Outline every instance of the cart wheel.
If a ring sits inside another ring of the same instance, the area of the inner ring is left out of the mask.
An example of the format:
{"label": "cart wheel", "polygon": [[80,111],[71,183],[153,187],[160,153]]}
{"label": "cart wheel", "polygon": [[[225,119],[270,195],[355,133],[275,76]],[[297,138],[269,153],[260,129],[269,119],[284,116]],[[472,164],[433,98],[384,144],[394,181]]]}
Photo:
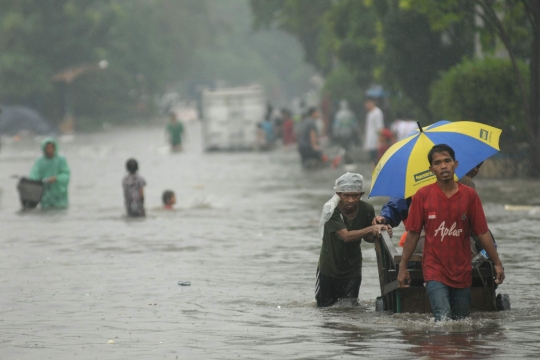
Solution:
{"label": "cart wheel", "polygon": [[500,294],[502,293],[498,294],[496,298],[497,308],[498,311],[502,311],[511,310],[510,298],[508,294]]}
{"label": "cart wheel", "polygon": [[384,301],[383,297],[377,297],[376,300],[375,309],[377,312],[381,312],[384,311]]}

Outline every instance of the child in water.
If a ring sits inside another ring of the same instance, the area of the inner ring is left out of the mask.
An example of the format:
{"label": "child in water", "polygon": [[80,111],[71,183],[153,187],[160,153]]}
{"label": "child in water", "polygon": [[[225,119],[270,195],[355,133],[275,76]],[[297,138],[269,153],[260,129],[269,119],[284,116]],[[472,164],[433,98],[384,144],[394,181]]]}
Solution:
{"label": "child in water", "polygon": [[168,210],[173,210],[173,207],[176,203],[175,193],[171,190],[167,190],[163,192],[162,197],[163,205],[163,209]]}
{"label": "child in water", "polygon": [[184,128],[182,123],[178,121],[175,113],[171,111],[170,115],[170,122],[167,126],[166,130],[168,134],[168,138],[171,148],[172,152],[182,151],[182,139],[184,131]]}
{"label": "child in water", "polygon": [[128,174],[122,179],[122,185],[124,193],[125,205],[128,217],[145,217],[144,198],[144,187],[146,184],[145,180],[137,174],[138,170],[138,162],[134,159],[129,159],[126,163],[126,167]]}

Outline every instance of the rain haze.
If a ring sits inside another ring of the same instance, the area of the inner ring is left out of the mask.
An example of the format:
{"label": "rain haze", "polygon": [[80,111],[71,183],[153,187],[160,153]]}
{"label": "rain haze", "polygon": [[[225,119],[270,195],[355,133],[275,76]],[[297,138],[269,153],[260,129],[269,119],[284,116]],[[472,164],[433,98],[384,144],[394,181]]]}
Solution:
{"label": "rain haze", "polygon": [[[540,211],[540,2],[525,0],[405,0],[129,0],[0,0],[0,359],[478,359],[514,359],[538,357],[540,330],[538,238]],[[444,222],[432,228],[429,221],[442,221],[443,213],[432,211],[428,191],[438,191],[450,219],[456,203],[473,203],[457,214],[465,230]],[[439,322],[433,283],[455,290],[451,312]],[[467,291],[471,313],[460,317],[453,303]],[[451,281],[427,279],[440,264],[451,270]],[[430,164],[427,152],[441,142],[455,150],[455,161],[447,150],[436,150]],[[425,231],[417,248],[418,223]]]}

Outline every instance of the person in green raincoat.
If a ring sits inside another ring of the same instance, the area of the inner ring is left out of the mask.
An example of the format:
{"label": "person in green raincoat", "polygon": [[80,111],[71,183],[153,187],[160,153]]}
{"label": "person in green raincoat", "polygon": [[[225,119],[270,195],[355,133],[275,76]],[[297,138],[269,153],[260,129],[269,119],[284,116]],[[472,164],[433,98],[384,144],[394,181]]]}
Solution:
{"label": "person in green raincoat", "polygon": [[175,113],[171,111],[170,116],[170,123],[167,125],[166,130],[168,134],[169,142],[171,146],[171,151],[181,151],[182,147],[182,136],[184,132],[184,128],[182,123],[178,121]]}
{"label": "person in green raincoat", "polygon": [[66,159],[62,156],[58,155],[58,147],[56,142],[53,138],[48,138],[43,141],[41,145],[43,156],[37,159],[30,173],[29,178],[33,180],[39,180],[43,182],[44,188],[41,203],[42,209],[54,208],[59,209],[68,207],[68,193],[67,189],[70,178],[70,171]]}

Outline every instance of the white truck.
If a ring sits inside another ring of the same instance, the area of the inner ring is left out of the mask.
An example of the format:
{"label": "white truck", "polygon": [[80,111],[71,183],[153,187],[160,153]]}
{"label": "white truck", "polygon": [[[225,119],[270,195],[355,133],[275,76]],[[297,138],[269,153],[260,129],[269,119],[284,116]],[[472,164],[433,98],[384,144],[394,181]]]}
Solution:
{"label": "white truck", "polygon": [[213,90],[203,90],[202,95],[203,137],[204,143],[204,147],[206,151],[217,150],[250,150],[255,147],[257,139],[257,126],[264,118],[266,110],[266,100],[264,89],[260,86],[248,86],[244,87],[225,88]]}

